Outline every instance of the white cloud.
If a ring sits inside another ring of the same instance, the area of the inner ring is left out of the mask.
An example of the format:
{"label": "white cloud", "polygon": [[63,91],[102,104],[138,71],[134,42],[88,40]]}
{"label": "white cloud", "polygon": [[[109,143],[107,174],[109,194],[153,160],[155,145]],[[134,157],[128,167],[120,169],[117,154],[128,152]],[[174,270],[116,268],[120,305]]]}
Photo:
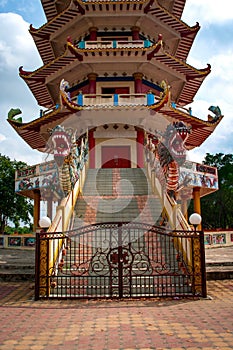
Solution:
{"label": "white cloud", "polygon": [[0,135],[0,142],[4,141],[6,139],[5,135],[1,134]]}
{"label": "white cloud", "polygon": [[215,55],[210,58],[211,64],[213,67],[211,74],[211,77],[217,77],[226,82],[231,82],[232,84],[233,74],[233,64],[232,66],[233,58],[233,50],[224,52],[217,55]]}
{"label": "white cloud", "polygon": [[18,67],[22,65],[25,70],[33,70],[37,68],[42,64],[34,42],[28,31],[29,27],[29,24],[23,20],[22,16],[12,13],[0,13],[1,30],[0,35],[0,66],[1,78],[4,83],[0,96],[1,109],[7,115],[8,109],[15,107],[20,108],[24,112],[29,113],[30,116],[25,119],[32,119],[34,113],[35,113],[37,105],[32,93],[30,93],[26,84],[18,75]]}
{"label": "white cloud", "polygon": [[232,1],[230,0],[212,1],[214,0],[187,0],[185,8],[183,14],[183,20],[193,23],[200,22],[204,26],[205,26],[212,22],[217,23],[221,23],[227,21],[233,20],[233,13],[231,10]]}
{"label": "white cloud", "polygon": [[0,37],[0,65],[1,69],[14,68],[21,65],[24,65],[26,70],[29,68],[34,69],[41,65],[41,60],[35,46],[35,44],[29,32],[29,24],[23,20],[22,16],[12,13],[0,13],[1,30]]}
{"label": "white cloud", "polygon": [[233,68],[232,64],[233,60],[232,37],[233,33],[233,24],[231,25],[233,18],[233,14],[229,9],[229,1],[223,1],[220,3],[214,3],[208,0],[203,1],[195,0],[187,0],[183,18],[188,24],[198,21],[201,26],[200,30],[188,57],[188,63],[199,69],[206,67],[207,63],[211,63],[211,73],[207,76],[196,95],[192,104],[193,115],[207,121],[207,115],[211,114],[208,110],[210,105],[219,106],[224,117],[221,122],[210,137],[198,148],[190,152],[191,156],[197,161],[202,160],[207,152],[212,154],[219,153],[233,153],[232,130],[233,109],[232,105],[233,79]]}
{"label": "white cloud", "polygon": [[11,108],[20,108],[22,112],[23,122],[29,121],[39,116],[39,107],[34,97],[23,80],[18,76],[18,67],[22,65],[25,70],[33,70],[41,66],[41,61],[34,42],[28,31],[29,25],[21,16],[13,13],[0,13],[1,30],[0,33],[0,70],[2,85],[0,97],[1,115],[1,134],[0,138],[1,144],[1,153],[8,156],[12,159],[21,160],[30,164],[41,161],[42,157],[41,153],[31,149],[17,134],[6,120],[8,112]]}

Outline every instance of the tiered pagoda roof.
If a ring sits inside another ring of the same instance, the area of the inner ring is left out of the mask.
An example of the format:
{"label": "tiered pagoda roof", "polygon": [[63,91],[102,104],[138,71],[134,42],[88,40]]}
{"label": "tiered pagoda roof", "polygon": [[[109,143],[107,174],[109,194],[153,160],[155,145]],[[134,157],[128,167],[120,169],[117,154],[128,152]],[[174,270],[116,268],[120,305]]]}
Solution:
{"label": "tiered pagoda roof", "polygon": [[[66,51],[60,56],[33,72],[24,71],[20,66],[20,76],[25,80],[38,102],[38,104],[49,108],[58,103],[57,98],[59,92],[58,88],[60,80],[61,70],[66,74],[67,80],[72,81],[72,76],[81,81],[85,75],[91,72],[90,65],[95,71],[105,68],[111,57],[111,66],[108,66],[108,74],[118,71],[120,75],[130,69],[131,75],[135,71],[138,65],[142,66],[141,70],[145,75],[149,74],[154,79],[161,79],[164,75],[169,77],[168,81],[172,81],[171,92],[175,101],[180,104],[185,105],[191,103],[206,76],[210,73],[210,65],[203,69],[197,69],[172,55],[162,48],[158,49],[158,43],[156,43],[149,48],[134,47],[130,47],[114,48],[109,48],[81,49],[76,47],[68,41]],[[120,67],[115,67],[119,62],[120,57],[121,63]],[[82,70],[80,70],[81,62],[88,65],[82,64]],[[102,74],[105,75],[105,70],[102,70]]]}
{"label": "tiered pagoda roof", "polygon": [[[34,71],[27,71],[21,66],[19,70],[20,75],[25,81],[35,97],[39,105],[51,110],[32,122],[20,124],[13,120],[8,120],[19,134],[31,147],[44,151],[49,134],[45,131],[68,118],[75,111],[60,106],[59,86],[62,78],[68,81],[71,87],[77,87],[87,79],[88,74],[95,72],[100,79],[111,77],[121,79],[133,77],[134,72],[140,72],[145,80],[155,85],[164,80],[168,83],[170,94],[169,102],[161,106],[157,113],[171,121],[182,120],[193,128],[186,144],[188,149],[200,146],[209,136],[220,122],[222,116],[214,119],[203,120],[191,115],[188,111],[182,108],[191,103],[204,80],[211,70],[210,64],[201,70],[189,65],[186,61],[194,40],[200,28],[198,23],[192,27],[183,22],[181,18],[186,0],[79,0],[41,0],[48,22],[36,30],[30,25],[30,31],[43,61],[43,66]],[[129,38],[132,28],[138,28],[141,39],[124,42],[124,36]],[[97,35],[96,41],[90,41],[90,28],[95,28]],[[116,45],[113,41],[113,37],[122,38]],[[103,37],[109,38],[108,42],[99,40]],[[147,110],[151,109],[146,105],[140,108]],[[80,114],[86,109],[83,105]],[[120,108],[112,105],[112,109]]]}
{"label": "tiered pagoda roof", "polygon": [[[63,123],[66,119],[71,117],[72,112],[68,109],[63,109],[59,108],[51,111],[39,118],[38,118],[31,122],[21,124],[13,120],[9,120],[9,122],[16,131],[33,149],[37,149],[43,152],[46,150],[46,144],[50,136],[50,130],[59,123]],[[192,130],[186,142],[186,148],[190,150],[201,145],[212,133],[220,122],[223,116],[215,119],[205,121],[189,114],[188,112],[181,108],[175,108],[169,103],[162,107],[156,114],[162,117],[166,116],[171,122],[178,121],[182,121],[188,125],[192,126]],[[120,115],[127,107],[112,107],[104,114],[108,114],[110,120],[113,109],[117,110]],[[149,116],[150,112],[146,107],[139,107],[142,115]],[[92,111],[96,113],[97,106]],[[84,113],[84,109],[78,113]],[[77,111],[73,110],[73,116]],[[93,113],[89,109],[88,114]],[[136,105],[134,111],[138,108]],[[43,126],[43,131],[41,130]]]}

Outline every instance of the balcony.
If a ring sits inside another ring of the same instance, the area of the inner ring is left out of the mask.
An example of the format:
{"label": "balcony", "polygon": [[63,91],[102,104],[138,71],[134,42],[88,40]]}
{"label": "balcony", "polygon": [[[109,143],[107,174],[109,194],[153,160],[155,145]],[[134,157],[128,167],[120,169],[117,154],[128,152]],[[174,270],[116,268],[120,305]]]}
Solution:
{"label": "balcony", "polygon": [[[105,107],[128,106],[151,106],[155,105],[163,100],[165,94],[161,97],[162,96],[155,95],[151,92],[144,93],[122,94],[98,94],[94,93],[90,94],[83,94],[80,91],[79,94],[74,96],[70,99],[69,94],[62,92],[70,102],[74,105],[84,107],[99,107],[103,108]],[[184,106],[177,105],[173,102],[171,102],[171,107],[188,115],[192,115],[192,109],[183,107]]]}
{"label": "balcony", "polygon": [[153,45],[152,44],[149,40],[134,40],[130,41],[126,40],[110,40],[108,41],[80,41],[77,45],[78,48],[83,49],[87,49],[91,50],[96,49],[123,49],[130,48],[128,49],[141,48],[147,48]]}
{"label": "balcony", "polygon": [[72,105],[81,106],[87,108],[96,108],[94,107],[103,108],[109,108],[119,106],[151,106],[161,101],[161,98],[151,93],[145,93],[123,94],[85,94],[79,93],[78,95],[71,98],[70,101]]}

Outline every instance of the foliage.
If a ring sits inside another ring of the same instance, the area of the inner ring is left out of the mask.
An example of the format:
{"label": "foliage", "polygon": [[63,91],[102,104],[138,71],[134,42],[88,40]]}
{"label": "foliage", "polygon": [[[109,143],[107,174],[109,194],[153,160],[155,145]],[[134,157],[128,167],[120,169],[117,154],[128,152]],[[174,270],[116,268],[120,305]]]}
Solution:
{"label": "foliage", "polygon": [[0,154],[0,233],[3,233],[6,226],[9,221],[14,223],[16,231],[19,227],[21,222],[26,224],[30,224],[31,218],[33,211],[33,206],[29,199],[26,198],[15,193],[15,171],[24,168],[28,165],[22,162],[11,161],[9,157],[4,156]]}
{"label": "foliage", "polygon": [[28,228],[28,226],[18,227],[16,231],[16,228],[10,226],[6,226],[4,232],[4,233],[8,235],[17,233],[18,234],[25,234],[32,233],[32,226],[31,224]]}
{"label": "foliage", "polygon": [[219,190],[201,199],[201,203],[203,216],[203,228],[233,228],[233,154],[226,154],[218,153],[214,155],[207,153],[203,163],[207,165],[217,167],[218,171]]}

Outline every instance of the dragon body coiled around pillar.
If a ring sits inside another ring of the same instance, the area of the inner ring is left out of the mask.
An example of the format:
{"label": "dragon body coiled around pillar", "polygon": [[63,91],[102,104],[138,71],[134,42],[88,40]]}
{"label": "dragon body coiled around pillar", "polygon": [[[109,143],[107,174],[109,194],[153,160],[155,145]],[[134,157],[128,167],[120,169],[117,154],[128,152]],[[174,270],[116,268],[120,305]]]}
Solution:
{"label": "dragon body coiled around pillar", "polygon": [[87,159],[88,149],[88,143],[86,135],[84,135],[78,138],[76,137],[76,133],[70,128],[66,128],[59,125],[52,129],[50,139],[48,143],[48,152],[53,154],[54,160],[57,166],[58,178],[61,189],[66,197],[71,191],[72,191],[76,182],[77,182],[84,163]]}
{"label": "dragon body coiled around pillar", "polygon": [[[163,188],[171,197],[175,198],[177,192],[181,188],[181,184],[179,184],[179,176],[180,174],[179,169],[184,163],[186,159],[186,153],[185,142],[190,132],[190,128],[186,126],[183,122],[177,122],[168,125],[164,133],[156,132],[153,136],[152,134],[148,135],[148,141],[146,147],[146,155],[147,161],[149,161],[159,180]],[[185,178],[184,182],[188,182],[189,180]],[[183,182],[182,186],[185,184]]]}

